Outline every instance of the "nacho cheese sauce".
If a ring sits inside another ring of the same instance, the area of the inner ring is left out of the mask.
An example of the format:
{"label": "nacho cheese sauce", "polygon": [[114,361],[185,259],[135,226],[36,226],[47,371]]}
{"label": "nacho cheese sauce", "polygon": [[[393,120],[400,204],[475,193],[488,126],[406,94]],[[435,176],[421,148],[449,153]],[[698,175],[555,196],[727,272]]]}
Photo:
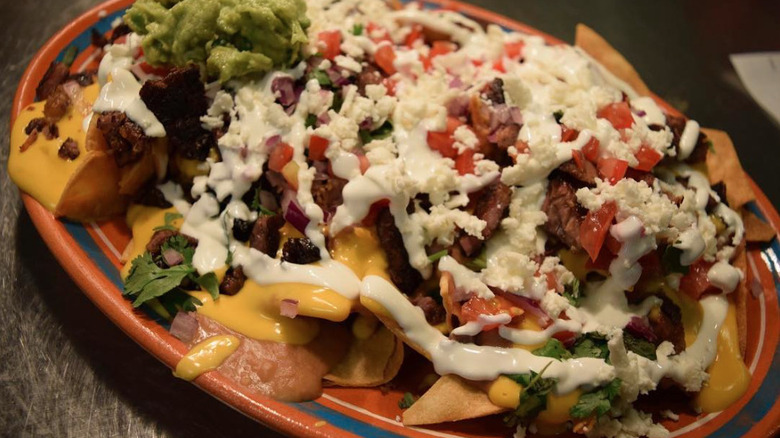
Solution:
{"label": "nacho cheese sauce", "polygon": [[[430,359],[438,375],[453,374],[475,381],[494,381],[487,394],[496,406],[516,408],[522,388],[503,375],[535,372],[558,381],[537,424],[559,425],[571,419],[568,412],[582,393],[621,378],[621,398],[629,404],[668,377],[696,395],[696,405],[706,413],[724,409],[745,393],[750,377],[739,351],[735,306],[729,298],[744,275],[729,263],[745,233],[741,219],[709,186],[707,175],[682,162],[691,155],[699,140],[699,123],[687,121],[675,148],[667,116],[651,97],[642,97],[576,47],[547,45],[542,38],[481,25],[455,12],[421,10],[414,3],[396,12],[380,0],[308,1],[309,35],[308,56],[323,51],[317,43],[320,32],[338,32],[338,53],[315,68],[336,73],[329,81],[355,77],[391,48],[392,56],[380,64],[388,77],[359,89],[350,81],[336,87],[308,77],[306,60],[286,71],[232,80],[227,86],[206,85],[211,107],[201,119],[203,129],[225,131],[218,139],[219,152],[200,165],[188,193],[173,181],[158,185],[172,209],[131,206],[126,217],[134,235],[126,260],[142,255],[156,227],[165,224],[165,213],[177,212],[184,216],[171,225],[199,241],[191,263],[200,275],[214,272],[221,281],[228,267],[242,267],[248,281],[236,295],[213,298],[204,290],[190,293],[202,303],[197,311],[250,338],[303,345],[318,335],[321,320],[341,322],[361,307],[394,321],[409,341]],[[547,235],[541,228],[549,219],[542,209],[553,172],[562,164],[585,155],[594,141],[599,145],[594,159],[599,163],[617,160],[634,169],[643,166],[641,156],[664,158],[650,182],[619,176],[612,182],[600,165],[595,183],[576,189],[577,204],[591,216],[612,205],[616,212],[606,231],[616,255],[606,267],[586,268],[584,255],[561,250],[556,257],[546,253]],[[450,337],[426,321],[425,314],[391,283],[386,255],[372,226],[363,226],[377,203],[386,203],[413,268],[432,285],[443,272],[451,276],[454,290],[464,297],[491,300],[504,293],[535,304],[551,321],[542,328],[526,310],[521,322],[506,314],[484,314],[453,329]],[[707,263],[708,294],[696,301],[677,292],[681,274],[666,274],[660,287],[681,309],[687,348],[677,355],[669,341],[657,346],[655,361],[626,350],[622,335],[630,323],[658,312],[662,300],[655,295],[629,304],[628,296],[643,276],[642,259],[662,247],[679,250],[676,262],[685,268]],[[321,261],[296,265],[252,249],[231,234],[235,220],[256,221],[259,214],[241,200],[261,177],[279,141],[291,146],[292,158],[279,174],[285,178],[284,210],[294,201],[309,221],[297,231],[289,222],[282,229],[282,240],[306,236],[319,250]],[[164,127],[138,96],[142,82],[150,77],[138,65],[140,37],[132,33],[121,42],[107,46],[97,75],[101,86],[84,90],[96,100],[94,112],[123,111],[151,137],[165,137]],[[446,132],[455,113],[491,105],[483,90],[497,78],[501,79],[504,116],[520,126],[515,144],[507,147],[509,162],[500,165],[480,154],[475,120],[450,131],[452,153],[430,146],[430,134]],[[9,172],[19,186],[53,209],[66,180],[78,163],[61,161],[40,138],[24,155],[13,146]],[[511,189],[509,210],[479,256],[484,265],[469,268],[450,255],[432,258],[433,248],[449,248],[462,236],[482,237],[488,223],[471,213],[476,193],[499,180]],[[608,341],[611,362],[589,357],[561,360],[535,355],[531,351],[561,333],[603,335]],[[330,176],[346,179],[341,202],[331,215],[314,202],[313,183],[325,173],[308,158],[310,141],[315,135],[328,142],[324,152]],[[239,344],[231,336],[210,338],[197,345],[177,367],[176,374],[189,379],[218,366]],[[434,56],[429,46],[409,35],[423,27],[458,44]],[[479,336],[489,326],[515,349],[457,341],[458,336]],[[12,146],[23,142],[25,124],[42,113],[42,102],[21,113],[13,129]],[[303,82],[295,106],[281,106],[277,81]],[[628,103],[630,123],[618,129],[600,110]],[[85,119],[66,119],[60,125],[61,135],[83,138]],[[582,300],[576,307],[560,293],[582,280]],[[285,299],[298,303],[296,317],[282,316],[280,306]],[[628,418],[643,418],[629,407],[621,411]],[[45,169],[39,180],[24,173]],[[392,130],[384,135],[372,135],[388,124]],[[585,281],[595,271],[602,279]]]}

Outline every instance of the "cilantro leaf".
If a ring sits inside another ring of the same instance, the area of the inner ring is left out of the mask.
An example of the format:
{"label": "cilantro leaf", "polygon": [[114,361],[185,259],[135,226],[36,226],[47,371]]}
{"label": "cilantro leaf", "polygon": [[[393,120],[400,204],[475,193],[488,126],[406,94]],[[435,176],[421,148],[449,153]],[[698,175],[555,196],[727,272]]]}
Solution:
{"label": "cilantro leaf", "polygon": [[557,379],[553,378],[542,378],[543,373],[550,364],[549,364],[539,373],[532,372],[529,374],[515,374],[506,376],[523,386],[520,396],[518,407],[511,413],[504,418],[504,423],[513,428],[518,422],[522,422],[530,420],[534,418],[547,407],[547,396],[557,384]]}
{"label": "cilantro leaf", "polygon": [[664,251],[662,257],[662,265],[665,273],[680,273],[686,275],[689,271],[689,266],[684,266],[681,264],[680,257],[682,254],[682,250],[676,247],[669,245]]}
{"label": "cilantro leaf", "polygon": [[556,359],[567,359],[572,357],[572,355],[558,339],[554,338],[550,338],[545,344],[545,345],[532,351],[533,355],[548,357]]}
{"label": "cilantro leaf", "polygon": [[153,231],[166,230],[177,231],[177,228],[172,225],[174,221],[183,217],[180,213],[174,212],[165,212],[164,219],[165,225],[159,226],[154,228]]}
{"label": "cilantro leaf", "polygon": [[164,252],[169,249],[173,249],[183,255],[183,264],[190,265],[194,254],[194,250],[191,246],[187,238],[184,235],[178,234],[171,237],[165,242],[163,244],[161,248],[161,252]]}
{"label": "cilantro leaf", "polygon": [[163,269],[155,264],[150,253],[146,252],[133,260],[131,269],[124,286],[124,294],[130,296],[136,296],[132,306],[138,307],[145,302],[163,295],[168,292],[177,288],[185,278],[196,271],[189,263]]}
{"label": "cilantro leaf", "polygon": [[316,125],[317,121],[317,116],[313,114],[308,114],[305,120],[305,127],[313,127]]}
{"label": "cilantro leaf", "polygon": [[209,292],[213,299],[217,299],[219,295],[219,282],[214,272],[210,272],[203,275],[196,277],[191,278],[193,281]]}
{"label": "cilantro leaf", "polygon": [[159,303],[166,309],[171,316],[173,316],[180,311],[186,311],[191,312],[196,311],[196,306],[202,305],[201,301],[180,289],[177,288],[158,298]]}
{"label": "cilantro leaf", "polygon": [[359,131],[359,135],[363,144],[367,144],[374,140],[387,138],[392,133],[393,129],[393,125],[389,121],[385,121],[381,126],[372,131],[362,130]]}
{"label": "cilantro leaf", "polygon": [[572,348],[572,358],[588,357],[597,358],[608,360],[609,355],[609,351],[606,338],[602,335],[595,333],[588,333],[579,337]]}
{"label": "cilantro leaf", "polygon": [[570,410],[570,414],[572,418],[581,419],[588,418],[595,415],[597,417],[606,414],[612,406],[612,402],[619,392],[621,383],[620,379],[616,378],[606,385],[590,392],[581,395],[578,401]]}
{"label": "cilantro leaf", "polygon": [[364,27],[363,26],[363,25],[358,23],[353,26],[352,33],[353,35],[358,36],[362,35]]}
{"label": "cilantro leaf", "polygon": [[563,118],[564,113],[562,110],[558,110],[553,113],[553,115],[556,121],[556,123],[560,124],[561,122],[562,116]]}
{"label": "cilantro leaf", "polygon": [[623,335],[623,341],[626,349],[646,358],[654,361],[657,360],[656,351],[656,346],[651,342],[643,338],[632,335],[629,331],[624,330]]}
{"label": "cilantro leaf", "polygon": [[62,64],[68,67],[71,67],[77,56],[79,51],[78,47],[70,45],[66,50],[63,56],[62,60]]}
{"label": "cilantro leaf", "polygon": [[417,399],[414,395],[409,392],[406,392],[399,401],[397,406],[401,409],[407,409],[413,405],[417,400]]}
{"label": "cilantro leaf", "polygon": [[333,84],[327,72],[321,69],[315,69],[311,71],[307,77],[308,81],[315,78],[321,87],[328,87],[326,88],[332,87]]}
{"label": "cilantro leaf", "polygon": [[571,283],[566,285],[564,291],[562,295],[569,301],[572,306],[579,307],[581,298],[581,285],[578,279],[576,277]]}

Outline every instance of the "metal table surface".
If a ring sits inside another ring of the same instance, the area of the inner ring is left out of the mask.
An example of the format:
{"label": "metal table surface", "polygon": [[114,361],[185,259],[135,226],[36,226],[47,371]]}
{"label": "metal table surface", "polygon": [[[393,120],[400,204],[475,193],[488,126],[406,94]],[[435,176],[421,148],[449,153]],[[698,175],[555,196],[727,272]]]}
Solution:
{"label": "metal table surface", "polygon": [[[94,4],[96,0],[4,0],[0,15],[0,60],[0,264],[0,436],[109,437],[187,437],[268,436],[276,434],[236,412],[186,382],[173,378],[170,371],[128,338],[91,304],[52,257],[23,209],[16,189],[7,176],[9,110],[17,83],[30,58],[52,34]],[[585,22],[602,34],[632,62],[652,90],[704,125],[728,131],[738,147],[744,166],[776,206],[780,201],[780,179],[776,176],[780,128],[745,92],[726,56],[738,52],[780,50],[776,21],[780,14],[780,3],[763,1],[662,1],[658,2],[491,0],[478,2],[481,6],[519,20],[567,41],[572,41],[576,22]]]}

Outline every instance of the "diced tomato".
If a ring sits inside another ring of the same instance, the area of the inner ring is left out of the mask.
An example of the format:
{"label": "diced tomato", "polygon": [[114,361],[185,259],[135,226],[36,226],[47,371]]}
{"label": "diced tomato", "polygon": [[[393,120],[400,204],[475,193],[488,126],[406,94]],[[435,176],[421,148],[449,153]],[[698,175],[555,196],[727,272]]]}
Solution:
{"label": "diced tomato", "polygon": [[506,73],[506,70],[503,62],[503,58],[500,58],[493,62],[492,68],[497,71],[502,73]]}
{"label": "diced tomato", "polygon": [[484,60],[480,59],[472,59],[471,61],[474,66],[477,67],[482,66],[480,65],[484,64]]}
{"label": "diced tomato", "polygon": [[433,58],[453,52],[457,49],[457,45],[451,42],[445,41],[434,41],[432,46],[427,57],[423,57],[422,61],[425,69],[428,70],[432,66],[432,62]]}
{"label": "diced tomato", "polygon": [[585,161],[584,154],[579,150],[573,150],[572,153],[572,157],[575,163],[580,170],[584,170],[585,166]]}
{"label": "diced tomato", "polygon": [[545,278],[547,285],[548,289],[557,291],[558,292],[562,292],[563,288],[562,286],[553,272],[548,272],[545,274]]}
{"label": "diced tomato", "polygon": [[596,163],[598,159],[599,149],[600,143],[595,137],[591,137],[591,139],[583,146],[582,151],[586,158],[591,162]]}
{"label": "diced tomato", "polygon": [[309,158],[314,161],[319,161],[325,159],[325,153],[327,149],[329,144],[329,140],[325,138],[321,137],[317,135],[311,135],[309,143]]}
{"label": "diced tomato", "polygon": [[647,254],[641,257],[638,262],[642,268],[642,274],[641,278],[650,278],[662,276],[664,275],[661,259],[659,255],[658,251],[652,251]]}
{"label": "diced tomato", "polygon": [[277,172],[281,172],[285,165],[292,160],[294,149],[288,144],[284,143],[280,143],[271,151],[268,163],[269,169]]}
{"label": "diced tomato", "polygon": [[606,202],[598,210],[588,212],[580,228],[580,242],[582,247],[589,255],[594,262],[598,257],[608,231],[617,212],[617,205],[613,202]]}
{"label": "diced tomato", "polygon": [[504,44],[504,52],[507,57],[511,59],[516,60],[521,59],[523,50],[525,43],[521,39],[520,41],[506,42]]}
{"label": "diced tomato", "polygon": [[359,163],[359,167],[361,172],[361,174],[366,174],[365,173],[368,169],[370,167],[370,163],[366,155],[364,154],[358,154]]}
{"label": "diced tomato", "polygon": [[571,129],[565,126],[562,126],[561,142],[570,142],[576,140],[579,135],[579,131],[574,129]]}
{"label": "diced tomato", "polygon": [[117,38],[116,38],[112,44],[123,44],[125,43],[127,39],[127,35],[123,35]]}
{"label": "diced tomato", "polygon": [[619,102],[610,104],[600,109],[597,113],[597,117],[605,119],[611,123],[616,130],[630,128],[633,123],[633,117],[629,105],[625,102]]}
{"label": "diced tomato", "polygon": [[621,160],[616,158],[606,158],[598,160],[597,166],[599,174],[612,185],[614,185],[625,176],[626,171],[628,168],[628,164],[625,160]]}
{"label": "diced tomato", "polygon": [[[474,296],[462,305],[461,310],[461,316],[462,322],[469,322],[478,320],[479,315],[496,315],[502,313],[506,313],[513,317],[521,315],[524,310],[514,305],[508,300],[500,296],[496,296],[491,299],[487,299]],[[499,324],[491,324],[484,327],[483,331],[491,330],[499,326]]]}
{"label": "diced tomato", "polygon": [[374,55],[376,64],[389,75],[393,75],[396,71],[394,63],[396,57],[395,52],[391,44],[384,44],[379,46]]}
{"label": "diced tomato", "polygon": [[464,124],[460,120],[454,117],[448,117],[447,123],[447,127],[445,131],[428,131],[427,138],[428,145],[431,149],[436,150],[445,157],[455,159],[457,156],[457,149],[453,146],[455,141],[452,136],[452,135],[457,128]]}
{"label": "diced tomato", "polygon": [[415,42],[423,38],[423,29],[421,25],[415,24],[405,38],[404,42],[405,46],[410,48],[414,46]]}
{"label": "diced tomato", "polygon": [[369,22],[366,29],[368,37],[375,43],[378,43],[382,41],[392,42],[388,31],[383,27],[372,22]]}
{"label": "diced tomato", "polygon": [[589,258],[587,258],[585,265],[586,270],[591,270],[608,271],[612,261],[617,257],[609,251],[602,251],[596,260],[592,260]]}
{"label": "diced tomato", "polygon": [[679,287],[681,291],[687,294],[697,300],[704,294],[708,292],[715,291],[707,276],[708,271],[712,267],[713,263],[704,261],[700,259],[700,260],[691,265],[688,273],[681,278]]}
{"label": "diced tomato", "polygon": [[607,248],[611,254],[617,255],[620,250],[623,244],[615,238],[608,232],[605,237],[605,242],[604,244]]}
{"label": "diced tomato", "polygon": [[334,60],[336,56],[340,54],[340,46],[342,37],[340,30],[334,30],[330,31],[323,31],[318,34],[319,45],[324,58],[331,60]]}
{"label": "diced tomato", "polygon": [[153,66],[148,63],[144,61],[139,64],[139,68],[145,73],[163,77],[167,76],[167,75],[172,69],[171,67],[163,66]]}
{"label": "diced tomato", "polygon": [[383,199],[373,203],[369,209],[369,211],[366,216],[361,222],[362,226],[370,227],[374,225],[378,216],[381,211],[389,206],[389,200]]}
{"label": "diced tomato", "polygon": [[576,333],[569,331],[562,331],[554,334],[552,336],[559,341],[564,344],[565,347],[571,347],[574,343],[576,341],[577,335]]}
{"label": "diced tomato", "polygon": [[395,81],[390,78],[383,78],[382,83],[385,87],[389,96],[395,96],[396,88],[396,81]]}
{"label": "diced tomato", "polygon": [[633,168],[643,171],[651,171],[656,164],[661,161],[662,157],[660,153],[653,149],[644,145],[642,145],[635,155],[638,161],[638,165]]}
{"label": "diced tomato", "polygon": [[473,157],[474,155],[474,149],[465,149],[455,160],[455,167],[460,175],[474,174],[475,170],[475,165]]}

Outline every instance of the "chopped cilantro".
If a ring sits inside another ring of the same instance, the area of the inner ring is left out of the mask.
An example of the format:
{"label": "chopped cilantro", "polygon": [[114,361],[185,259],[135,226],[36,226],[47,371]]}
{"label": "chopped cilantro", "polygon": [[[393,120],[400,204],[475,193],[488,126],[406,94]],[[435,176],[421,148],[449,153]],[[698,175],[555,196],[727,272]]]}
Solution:
{"label": "chopped cilantro", "polygon": [[277,213],[261,205],[259,207],[259,212],[263,215],[269,216],[273,216]]}
{"label": "chopped cilantro", "polygon": [[62,63],[68,67],[72,67],[71,66],[75,60],[79,50],[76,46],[69,46],[66,50],[64,54],[62,59]]}
{"label": "chopped cilantro", "polygon": [[612,402],[619,392],[621,383],[620,379],[616,378],[606,385],[590,392],[581,395],[578,401],[570,410],[570,414],[572,418],[583,419],[594,416],[598,417],[607,413],[612,406]]}
{"label": "chopped cilantro", "polygon": [[208,292],[212,297],[213,299],[217,299],[219,294],[219,282],[214,272],[210,272],[200,276],[195,279],[195,282]]}
{"label": "chopped cilantro", "polygon": [[608,360],[609,355],[609,351],[606,338],[604,336],[594,332],[591,332],[578,337],[572,348],[572,358],[588,357],[597,358]]}
{"label": "chopped cilantro", "polygon": [[183,264],[191,264],[194,253],[194,249],[189,245],[189,242],[186,237],[180,234],[178,234],[169,238],[163,244],[161,248],[161,253],[169,249],[173,249],[183,255]]}
{"label": "chopped cilantro", "polygon": [[183,217],[180,213],[172,212],[165,212],[164,219],[165,225],[159,226],[154,228],[153,231],[166,230],[175,231],[178,229],[172,225],[174,221]]}
{"label": "chopped cilantro", "polygon": [[553,112],[553,115],[557,123],[560,124],[561,122],[561,120],[564,114],[564,112],[560,110]]}
{"label": "chopped cilantro", "polygon": [[335,92],[333,96],[333,102],[331,108],[331,109],[337,113],[339,113],[343,104],[343,98],[339,92]]}
{"label": "chopped cilantro", "polygon": [[662,265],[666,273],[676,273],[687,274],[689,271],[689,266],[684,266],[681,264],[680,257],[682,254],[682,250],[676,247],[669,245],[664,251],[662,257]]}
{"label": "chopped cilantro", "polygon": [[624,330],[623,335],[623,341],[626,349],[646,358],[654,361],[657,360],[656,353],[656,346],[648,340],[633,335],[629,332]]}
{"label": "chopped cilantro", "polygon": [[146,301],[159,297],[179,287],[183,280],[195,272],[194,267],[190,264],[184,264],[164,269],[155,264],[150,253],[146,252],[132,261],[132,266],[129,274],[126,280],[124,290],[124,295],[134,296],[133,306],[138,307]]}
{"label": "chopped cilantro", "polygon": [[567,359],[572,357],[572,355],[558,339],[554,338],[550,338],[545,344],[545,345],[532,351],[533,355],[548,357],[556,359]]}
{"label": "chopped cilantro", "polygon": [[362,130],[359,131],[359,135],[363,144],[367,144],[374,140],[387,138],[391,134],[393,130],[392,124],[388,120],[376,129],[372,131]]}
{"label": "chopped cilantro", "polygon": [[431,262],[434,262],[440,259],[448,254],[448,252],[446,249],[437,252],[428,256],[428,260]]}
{"label": "chopped cilantro", "polygon": [[317,121],[317,116],[313,114],[308,114],[305,120],[305,126],[308,127],[313,127],[316,125]]}
{"label": "chopped cilantro", "polygon": [[353,35],[358,36],[362,35],[364,27],[363,26],[363,25],[358,23],[353,26],[352,33]]}
{"label": "chopped cilantro", "polygon": [[580,288],[581,286],[579,281],[576,277],[571,283],[565,286],[565,289],[562,295],[569,301],[572,306],[579,307],[581,298],[581,292]]}
{"label": "chopped cilantro", "polygon": [[504,423],[513,428],[519,422],[527,421],[533,419],[542,411],[547,407],[547,396],[557,383],[557,379],[553,378],[543,378],[542,376],[545,370],[552,362],[539,372],[541,373],[519,374],[508,375],[506,376],[523,386],[520,396],[518,407],[511,413],[504,418]]}
{"label": "chopped cilantro", "polygon": [[321,69],[314,69],[308,74],[308,79],[316,79],[321,87],[332,87],[333,84],[327,72]]}
{"label": "chopped cilantro", "polygon": [[406,392],[399,401],[398,405],[400,409],[407,409],[413,405],[417,400],[417,398],[409,392]]}

